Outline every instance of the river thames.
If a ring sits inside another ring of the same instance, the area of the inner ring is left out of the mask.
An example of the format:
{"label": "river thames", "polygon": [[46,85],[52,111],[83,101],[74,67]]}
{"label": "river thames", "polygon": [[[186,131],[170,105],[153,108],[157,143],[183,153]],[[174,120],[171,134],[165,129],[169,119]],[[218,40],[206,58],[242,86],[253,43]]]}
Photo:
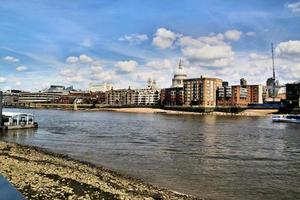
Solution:
{"label": "river thames", "polygon": [[109,112],[97,112],[46,110],[23,110],[9,109],[15,111],[34,113],[39,124],[39,128],[35,130],[22,130],[9,132],[0,136],[1,140],[41,147],[53,152],[65,154],[77,159],[100,165],[135,178],[139,178],[147,182],[170,189],[204,198],[220,200],[227,199],[300,199],[300,124],[272,123],[270,117],[257,117],[181,115],[149,114]]}

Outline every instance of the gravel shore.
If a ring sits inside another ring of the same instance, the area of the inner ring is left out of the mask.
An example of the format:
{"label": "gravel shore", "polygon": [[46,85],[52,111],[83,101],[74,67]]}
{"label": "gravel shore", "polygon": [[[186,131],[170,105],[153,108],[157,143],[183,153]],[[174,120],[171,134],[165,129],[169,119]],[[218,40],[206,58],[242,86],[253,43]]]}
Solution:
{"label": "gravel shore", "polygon": [[156,108],[97,108],[93,109],[89,109],[84,111],[109,111],[116,112],[137,113],[154,113],[165,114],[186,115],[208,115],[225,116],[223,115],[230,116],[252,116],[256,117],[261,116],[270,116],[278,111],[278,109],[247,109],[243,111],[238,113],[218,112],[212,112],[208,113],[196,112],[178,111],[174,110],[167,110]]}
{"label": "gravel shore", "polygon": [[75,160],[63,155],[59,155],[51,153],[39,148],[26,146],[0,141],[0,173],[4,176],[28,199],[129,199],[184,199],[197,199],[194,197],[182,194],[162,188],[150,185],[138,180],[123,176],[113,171]]}

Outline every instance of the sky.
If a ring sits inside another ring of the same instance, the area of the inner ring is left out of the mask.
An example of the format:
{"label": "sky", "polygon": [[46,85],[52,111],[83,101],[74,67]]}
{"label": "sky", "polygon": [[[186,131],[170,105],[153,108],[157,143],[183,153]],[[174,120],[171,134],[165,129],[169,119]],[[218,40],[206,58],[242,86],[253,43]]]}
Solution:
{"label": "sky", "polygon": [[271,43],[274,43],[275,66],[277,78],[281,84],[300,80],[300,1],[270,0],[266,1],[258,0],[184,0],[116,0],[112,1],[102,0],[28,0],[24,1],[14,0],[0,0],[0,90],[17,89],[35,91],[46,88],[53,84],[69,86],[84,90],[88,88],[89,83],[100,83],[105,82],[113,84],[115,88],[144,88],[148,78],[155,79],[161,88],[170,87],[172,77],[181,58],[188,77],[195,78],[202,76],[220,78],[232,84],[238,84],[241,77],[247,78],[249,84],[265,84],[267,78],[272,77]]}

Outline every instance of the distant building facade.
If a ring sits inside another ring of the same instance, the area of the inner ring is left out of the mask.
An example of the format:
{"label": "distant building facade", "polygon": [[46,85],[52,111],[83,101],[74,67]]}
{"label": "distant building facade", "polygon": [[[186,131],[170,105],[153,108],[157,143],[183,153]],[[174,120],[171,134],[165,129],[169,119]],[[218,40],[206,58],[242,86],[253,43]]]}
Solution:
{"label": "distant building facade", "polygon": [[106,92],[106,104],[114,106],[115,105],[119,105],[117,106],[124,105],[148,106],[159,105],[160,99],[160,88],[159,90],[156,84],[156,80],[148,79],[147,86],[147,88],[143,89],[128,89],[114,90],[112,89]]}
{"label": "distant building facade", "polygon": [[183,87],[176,87],[172,88],[166,88],[161,90],[161,97],[160,95],[161,100],[161,104],[167,106],[182,106],[184,103],[184,91]]}
{"label": "distant building facade", "polygon": [[127,89],[120,89],[116,90],[112,89],[108,91],[105,93],[106,97],[106,104],[113,106],[130,105],[134,105],[135,103],[134,93],[135,91],[129,88]]}
{"label": "distant building facade", "polygon": [[286,99],[288,103],[296,107],[300,107],[300,82],[295,82],[297,83],[292,83],[286,84]]}
{"label": "distant building facade", "polygon": [[197,106],[210,107],[214,107],[216,106],[217,88],[221,87],[222,85],[222,80],[217,78],[208,78],[202,77],[200,78],[186,79],[182,82],[184,82],[184,105],[189,106]]}
{"label": "distant building facade", "polygon": [[246,86],[247,84],[247,80],[245,78],[241,78],[240,81],[240,85],[242,86]]}
{"label": "distant building facade", "polygon": [[87,89],[91,92],[105,92],[111,90],[113,88],[112,84],[106,83],[90,83],[89,85],[89,89]]}
{"label": "distant building facade", "polygon": [[168,106],[182,106],[184,103],[184,81],[187,77],[187,75],[184,69],[184,67],[182,62],[180,59],[178,66],[178,67],[175,71],[172,81],[172,84],[170,88],[165,88],[161,90],[160,101],[161,101],[161,105]]}
{"label": "distant building facade", "polygon": [[217,91],[217,105],[220,106],[246,106],[249,104],[262,104],[263,102],[263,94],[264,90],[263,89],[263,85],[248,85],[244,86],[240,85],[234,85],[232,86],[223,86],[218,88]]}

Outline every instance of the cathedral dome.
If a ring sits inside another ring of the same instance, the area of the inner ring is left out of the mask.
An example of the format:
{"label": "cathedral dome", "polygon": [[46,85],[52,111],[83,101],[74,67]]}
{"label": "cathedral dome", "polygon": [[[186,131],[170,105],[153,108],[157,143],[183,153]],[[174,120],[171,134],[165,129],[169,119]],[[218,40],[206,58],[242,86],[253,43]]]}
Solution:
{"label": "cathedral dome", "polygon": [[187,78],[186,72],[185,71],[182,65],[182,61],[180,60],[178,67],[175,72],[174,76],[172,80],[172,87],[183,87],[183,80]]}

